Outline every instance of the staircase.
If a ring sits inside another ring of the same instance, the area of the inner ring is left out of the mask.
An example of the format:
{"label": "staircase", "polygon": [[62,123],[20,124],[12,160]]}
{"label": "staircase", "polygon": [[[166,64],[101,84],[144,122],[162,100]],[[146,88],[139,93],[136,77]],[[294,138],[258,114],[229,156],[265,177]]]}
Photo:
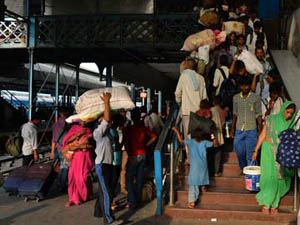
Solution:
{"label": "staircase", "polygon": [[188,198],[188,170],[179,173],[183,175],[178,175],[178,189],[175,195],[176,201],[175,206],[167,206],[165,209],[165,216],[170,217],[173,219],[184,219],[207,220],[216,219],[219,221],[226,221],[231,220],[244,222],[249,221],[257,222],[265,224],[269,224],[273,223],[280,224],[294,224],[291,222],[296,221],[296,213],[293,212],[293,193],[288,193],[280,202],[279,214],[275,215],[266,215],[261,212],[261,208],[257,203],[255,197],[256,193],[249,192],[244,187],[245,184],[243,176],[240,176],[240,171],[236,154],[232,150],[224,153],[226,159],[223,165],[223,177],[214,177],[210,179],[210,185],[208,189],[208,192],[200,193],[199,202],[194,210],[187,208]]}

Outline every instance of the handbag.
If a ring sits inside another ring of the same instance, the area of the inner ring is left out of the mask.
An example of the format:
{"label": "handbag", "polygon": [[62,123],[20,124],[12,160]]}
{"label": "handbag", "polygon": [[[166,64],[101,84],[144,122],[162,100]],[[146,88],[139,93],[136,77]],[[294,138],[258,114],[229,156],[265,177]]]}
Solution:
{"label": "handbag", "polygon": [[286,168],[294,169],[299,168],[300,168],[300,134],[299,130],[295,131],[292,127],[299,121],[300,117],[298,117],[298,119],[293,123],[289,126],[289,128],[281,132],[279,135],[280,142],[278,148],[276,157],[276,161],[281,165]]}

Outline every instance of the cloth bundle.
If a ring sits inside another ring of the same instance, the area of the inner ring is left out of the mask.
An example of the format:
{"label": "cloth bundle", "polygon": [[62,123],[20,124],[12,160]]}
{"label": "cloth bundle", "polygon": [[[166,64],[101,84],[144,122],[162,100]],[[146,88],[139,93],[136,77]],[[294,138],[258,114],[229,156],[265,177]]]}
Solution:
{"label": "cloth bundle", "polygon": [[209,45],[210,49],[211,50],[215,49],[215,47],[224,41],[225,41],[226,37],[226,32],[224,32],[214,31],[210,29],[207,29],[202,31],[191,35],[186,39],[182,48],[181,47],[181,51],[191,51],[189,52],[196,50],[200,47],[205,45]]}
{"label": "cloth bundle", "polygon": [[229,33],[234,32],[237,34],[245,34],[245,27],[243,23],[235,21],[227,21],[229,22],[224,22],[222,28],[223,31],[226,31],[227,34],[231,34]]}
{"label": "cloth bundle", "polygon": [[114,88],[106,88],[96,89],[90,90],[81,95],[76,104],[75,108],[76,114],[69,117],[66,120],[68,123],[84,121],[93,121],[103,113],[105,105],[101,98],[105,92],[111,93],[110,106],[111,110],[126,109],[131,109],[135,107],[135,106],[130,97],[128,89],[125,87],[116,87]]}
{"label": "cloth bundle", "polygon": [[241,54],[239,55],[238,59],[244,62],[247,72],[251,74],[262,74],[263,72],[263,67],[261,63],[258,60],[253,54],[246,50],[243,50]]}

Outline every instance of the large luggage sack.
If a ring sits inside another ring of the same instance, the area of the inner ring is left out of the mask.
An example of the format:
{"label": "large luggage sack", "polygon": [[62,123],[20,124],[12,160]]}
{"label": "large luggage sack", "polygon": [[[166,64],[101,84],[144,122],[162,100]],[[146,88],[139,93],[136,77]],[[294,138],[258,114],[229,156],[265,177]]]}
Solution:
{"label": "large luggage sack", "polygon": [[22,167],[17,168],[10,173],[8,178],[5,181],[3,185],[4,190],[10,194],[16,194],[18,193],[18,189],[20,185],[23,181],[25,177],[25,175],[27,168],[26,166],[22,166]]}
{"label": "large luggage sack", "polygon": [[38,201],[44,199],[52,183],[53,179],[52,180],[53,163],[35,163],[27,169],[27,171],[25,177],[23,181],[20,185],[18,189],[18,192],[20,196],[25,197],[25,202],[29,199],[35,199]]}

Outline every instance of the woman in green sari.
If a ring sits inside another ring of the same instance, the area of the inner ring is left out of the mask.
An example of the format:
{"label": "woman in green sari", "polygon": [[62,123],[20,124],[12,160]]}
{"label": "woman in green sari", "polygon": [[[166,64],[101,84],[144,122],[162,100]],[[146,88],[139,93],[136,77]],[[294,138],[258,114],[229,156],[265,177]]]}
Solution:
{"label": "woman in green sari", "polygon": [[279,113],[275,115],[270,115],[265,123],[262,131],[259,137],[257,144],[253,153],[252,159],[256,161],[257,154],[262,144],[261,161],[260,191],[256,196],[258,203],[263,206],[261,211],[266,214],[278,214],[278,205],[282,197],[289,191],[291,183],[291,179],[293,175],[293,171],[280,167],[280,165],[276,160],[276,156],[277,150],[279,143],[279,135],[282,131],[287,129],[294,120],[296,115],[296,106],[292,102],[288,101],[283,104]]}

